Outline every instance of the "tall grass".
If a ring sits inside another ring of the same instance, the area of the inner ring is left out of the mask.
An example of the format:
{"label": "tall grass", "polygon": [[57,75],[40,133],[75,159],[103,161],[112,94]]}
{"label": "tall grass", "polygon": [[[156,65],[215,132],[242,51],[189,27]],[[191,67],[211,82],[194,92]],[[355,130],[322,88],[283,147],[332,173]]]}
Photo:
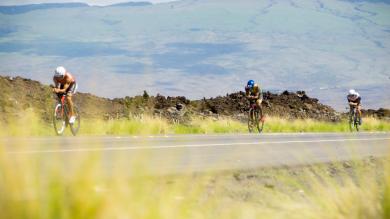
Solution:
{"label": "tall grass", "polygon": [[0,120],[0,136],[31,136],[52,135],[53,133],[51,126],[51,124],[46,123],[41,120],[32,109],[27,109],[16,116],[18,117],[11,118],[7,121]]}
{"label": "tall grass", "polygon": [[247,132],[247,126],[244,124],[234,120],[226,118],[221,119],[203,118],[193,118],[190,124],[184,125],[177,124],[173,126],[173,133],[178,134],[203,134],[224,133],[240,133]]}
{"label": "tall grass", "polygon": [[383,218],[390,218],[390,162],[388,162],[385,170],[387,170],[384,174],[385,182],[383,196],[382,202],[383,210]]}
{"label": "tall grass", "polygon": [[[144,117],[129,119],[104,120],[92,119],[82,119],[79,135],[148,135],[171,134],[200,134],[223,133],[247,133],[247,123],[227,118],[219,118],[221,119],[209,118],[193,117],[189,123],[183,124],[173,124],[162,118],[155,118],[144,116]],[[263,132],[267,133],[274,132],[350,132],[349,127],[346,121],[339,122],[335,123],[331,122],[318,121],[310,119],[303,119],[291,120],[274,117],[267,117],[265,123]],[[44,122],[31,110],[27,110],[16,117],[11,119],[6,122],[0,120],[0,136],[41,136],[54,135],[53,127],[50,122]],[[360,131],[390,131],[390,121],[381,120],[369,117],[363,119],[363,124]]]}
{"label": "tall grass", "polygon": [[[330,122],[318,121],[311,119],[305,119],[289,120],[281,118],[273,117],[268,117],[265,124],[264,132],[350,132],[349,126],[347,121],[335,122]],[[381,120],[371,117],[364,117],[362,125],[360,128],[361,131],[390,131],[390,121]]]}
{"label": "tall grass", "polygon": [[[157,176],[150,175],[143,164],[147,161],[147,154],[138,161],[133,161],[131,165],[118,153],[108,169],[103,165],[104,157],[98,153],[89,154],[55,155],[45,156],[44,160],[40,156],[10,155],[4,151],[4,145],[0,145],[0,207],[1,217],[9,219],[26,218],[86,219],[91,218],[148,218],[152,219],[199,218],[242,218],[249,219],[254,218],[388,218],[390,202],[390,190],[389,170],[382,161],[352,161],[347,165],[339,163],[290,168],[272,168],[255,170],[197,174]],[[29,147],[21,144],[19,148]]]}
{"label": "tall grass", "polygon": [[170,126],[166,120],[161,119],[157,118],[144,117],[137,119],[129,119],[107,120],[108,121],[100,120],[87,120],[82,123],[81,127],[80,134],[91,135],[136,135],[159,134],[165,134],[169,132]]}

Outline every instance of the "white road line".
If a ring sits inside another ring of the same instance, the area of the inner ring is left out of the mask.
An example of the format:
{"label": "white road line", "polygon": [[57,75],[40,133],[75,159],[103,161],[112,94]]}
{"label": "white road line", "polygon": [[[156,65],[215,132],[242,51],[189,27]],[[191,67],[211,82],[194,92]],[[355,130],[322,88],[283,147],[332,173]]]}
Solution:
{"label": "white road line", "polygon": [[[158,140],[162,139],[166,140],[183,139],[193,137],[191,138],[206,139],[216,139],[225,137],[228,138],[245,137],[257,139],[261,139],[268,136],[279,136],[282,138],[286,137],[303,136],[314,136],[320,134],[322,138],[331,137],[345,137],[349,136],[358,137],[365,137],[368,135],[387,136],[390,132],[370,132],[348,133],[327,132],[321,133],[307,133],[273,133],[251,134],[222,134],[206,135],[202,134],[198,135],[197,134],[191,135],[167,135],[145,136],[91,136],[69,137],[62,138],[54,137],[46,138],[42,137],[34,138],[17,138],[17,141],[39,142],[43,141],[47,143],[48,141],[53,142],[71,141],[78,142],[87,140],[91,141],[95,141],[100,140],[109,141],[113,143],[118,142],[125,142],[132,139],[135,140]],[[16,141],[12,138],[0,138],[0,143],[10,141]]]}
{"label": "white road line", "polygon": [[[307,136],[311,136],[320,134],[321,135],[344,136],[355,136],[371,134],[386,134],[384,135],[390,134],[390,132],[381,131],[379,132],[361,132],[357,133],[343,132],[294,132],[272,133],[265,133],[257,134],[243,133],[215,134],[177,134],[179,135],[171,134],[164,135],[138,136],[131,135],[115,136],[80,136],[76,137],[69,136],[64,138],[52,137],[51,136],[49,140],[56,141],[60,141],[64,139],[69,140],[82,140],[86,138],[91,139],[99,139],[110,140],[115,139],[121,141],[121,140],[136,139],[151,139],[156,138],[154,139],[163,138],[183,138],[194,137],[198,138],[219,137],[257,137],[261,138],[263,136]],[[27,138],[17,138],[20,140],[37,141],[41,141],[43,140],[48,141],[47,137],[32,137]],[[7,141],[13,138],[4,138],[0,137],[0,140],[4,140]]]}
{"label": "white road line", "polygon": [[136,150],[157,149],[182,148],[196,148],[207,147],[228,146],[251,145],[279,144],[285,144],[308,143],[334,142],[362,141],[369,141],[386,140],[390,140],[390,137],[386,138],[366,138],[344,139],[330,139],[308,140],[304,140],[282,141],[277,141],[255,142],[249,142],[227,143],[203,144],[174,145],[158,146],[139,146],[119,147],[97,148],[83,148],[69,149],[47,150],[41,150],[19,151],[15,151],[7,152],[7,154],[26,154],[55,153],[78,152],[106,151]]}

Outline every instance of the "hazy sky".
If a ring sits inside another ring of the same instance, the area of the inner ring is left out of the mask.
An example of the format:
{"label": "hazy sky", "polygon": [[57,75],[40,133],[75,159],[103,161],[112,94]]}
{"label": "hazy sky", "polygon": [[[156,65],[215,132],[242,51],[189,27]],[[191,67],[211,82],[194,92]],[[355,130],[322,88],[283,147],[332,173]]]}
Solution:
{"label": "hazy sky", "polygon": [[145,2],[145,1],[153,3],[157,3],[170,2],[174,0],[17,0],[19,1],[11,0],[0,0],[0,5],[20,5],[27,4],[46,3],[55,3],[62,2],[60,3],[67,2],[80,2],[87,3],[91,5],[108,5],[123,2]]}

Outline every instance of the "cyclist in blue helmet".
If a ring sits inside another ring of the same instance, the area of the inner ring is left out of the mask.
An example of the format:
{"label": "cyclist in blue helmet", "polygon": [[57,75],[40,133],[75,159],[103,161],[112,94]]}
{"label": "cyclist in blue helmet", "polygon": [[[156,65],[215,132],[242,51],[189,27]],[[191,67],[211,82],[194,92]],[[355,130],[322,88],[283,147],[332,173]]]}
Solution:
{"label": "cyclist in blue helmet", "polygon": [[262,113],[262,108],[261,104],[263,100],[262,91],[259,86],[259,85],[254,82],[254,80],[250,80],[247,82],[247,86],[245,88],[246,98],[249,100],[250,104],[256,103],[257,107],[261,110]]}

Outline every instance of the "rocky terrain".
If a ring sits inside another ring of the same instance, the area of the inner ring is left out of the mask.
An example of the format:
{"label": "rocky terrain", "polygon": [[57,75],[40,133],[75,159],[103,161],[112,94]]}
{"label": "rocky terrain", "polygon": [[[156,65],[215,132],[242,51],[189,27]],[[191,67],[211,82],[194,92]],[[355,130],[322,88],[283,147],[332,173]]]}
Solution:
{"label": "rocky terrain", "polygon": [[[217,117],[230,117],[241,120],[245,120],[248,104],[243,91],[208,99],[196,100],[190,100],[184,97],[166,97],[159,94],[155,96],[149,96],[145,90],[143,95],[132,97],[128,97],[112,99],[103,98],[87,93],[77,93],[74,99],[80,110],[83,118],[100,118],[104,119],[125,118],[137,117],[146,114],[152,116],[162,117],[174,122],[188,122],[191,116]],[[51,92],[51,88],[36,81],[19,77],[11,78],[13,77],[0,76],[0,119],[4,120],[8,117],[12,117],[17,116],[27,108],[31,108],[45,120],[50,121],[52,109],[55,103],[55,97]],[[263,93],[264,102],[263,107],[266,115],[271,116],[276,116],[293,119],[298,118],[307,118],[328,121],[340,121],[341,114],[337,112],[329,106],[319,103],[318,99],[312,98],[307,96],[304,91],[293,92],[285,91],[280,94],[276,94],[268,92]],[[378,117],[389,117],[389,110],[383,109],[376,110],[365,110],[366,114]]]}

